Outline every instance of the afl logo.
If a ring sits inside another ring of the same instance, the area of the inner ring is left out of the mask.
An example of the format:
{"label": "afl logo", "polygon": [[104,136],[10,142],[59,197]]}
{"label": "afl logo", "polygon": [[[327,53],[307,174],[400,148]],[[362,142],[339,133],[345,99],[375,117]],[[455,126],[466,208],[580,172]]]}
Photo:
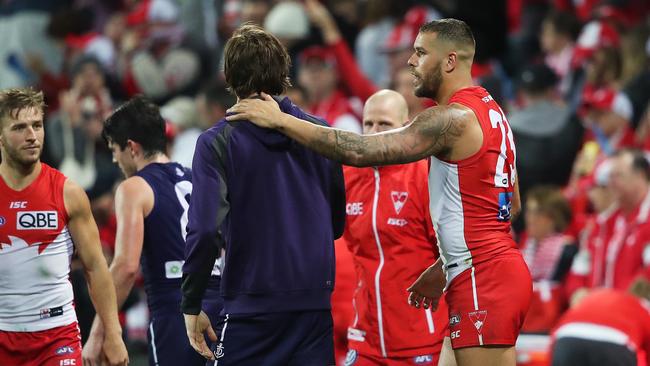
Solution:
{"label": "afl logo", "polygon": [[0,226],[2,226],[6,223],[6,219],[2,216],[0,216]]}

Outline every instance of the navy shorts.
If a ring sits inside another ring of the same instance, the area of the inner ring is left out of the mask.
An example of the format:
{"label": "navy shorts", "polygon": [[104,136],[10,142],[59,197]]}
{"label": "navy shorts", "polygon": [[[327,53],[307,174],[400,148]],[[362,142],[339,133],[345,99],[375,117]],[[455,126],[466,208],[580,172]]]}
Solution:
{"label": "navy shorts", "polygon": [[214,365],[219,366],[237,365],[242,366],[250,365],[259,366],[293,365],[298,366],[327,366],[334,365],[333,330],[332,316],[329,310],[317,311],[290,312],[263,314],[226,315],[221,318],[215,329],[218,340],[213,348],[213,352],[216,358]]}
{"label": "navy shorts", "polygon": [[[188,339],[183,316],[179,309],[178,313],[174,312],[167,314],[156,314],[152,315],[148,332],[149,350],[149,366],[176,366],[180,365],[195,366],[212,365],[213,362],[207,360],[193,349],[190,344]],[[217,324],[222,306],[221,300],[209,298],[203,301],[203,309],[209,317],[213,327]],[[206,338],[206,342],[210,345],[210,341]]]}
{"label": "navy shorts", "polygon": [[162,316],[153,316],[151,319],[148,332],[149,352],[149,366],[167,366],[178,365],[201,366],[206,364],[206,359],[199,354],[190,346],[182,313]]}

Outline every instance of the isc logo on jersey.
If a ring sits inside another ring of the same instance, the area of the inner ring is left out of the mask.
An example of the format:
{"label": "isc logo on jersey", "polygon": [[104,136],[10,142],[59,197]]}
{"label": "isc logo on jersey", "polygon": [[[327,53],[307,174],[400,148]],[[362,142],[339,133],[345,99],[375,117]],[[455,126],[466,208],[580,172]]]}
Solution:
{"label": "isc logo on jersey", "polygon": [[57,211],[21,211],[17,213],[16,228],[19,230],[54,230],[58,229],[58,215]]}

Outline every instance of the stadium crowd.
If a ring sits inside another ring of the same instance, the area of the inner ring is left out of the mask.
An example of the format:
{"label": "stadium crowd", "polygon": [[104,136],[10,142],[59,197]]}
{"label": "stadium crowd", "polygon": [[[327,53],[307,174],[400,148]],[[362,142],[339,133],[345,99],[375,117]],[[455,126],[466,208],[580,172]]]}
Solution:
{"label": "stadium crowd", "polygon": [[[518,345],[518,362],[522,365],[543,365],[549,362],[552,342],[558,353],[580,348],[576,345],[562,347],[561,339],[574,338],[599,326],[610,326],[626,334],[626,346],[637,354],[639,365],[650,363],[650,291],[646,285],[650,277],[650,3],[643,0],[497,0],[493,1],[345,0],[306,1],[278,0],[59,0],[9,0],[0,4],[0,88],[31,86],[45,93],[46,142],[41,160],[75,180],[88,194],[104,252],[109,264],[114,254],[117,224],[114,209],[115,188],[123,178],[102,135],[103,122],[119,104],[141,93],[158,104],[165,120],[169,159],[191,168],[195,145],[201,133],[223,117],[237,99],[227,90],[222,70],[224,45],[235,29],[248,21],[259,25],[282,41],[292,59],[291,84],[286,93],[293,103],[337,128],[366,133],[364,105],[380,89],[392,89],[402,95],[411,118],[434,103],[415,96],[408,60],[421,24],[447,16],[463,20],[472,28],[477,46],[471,74],[476,84],[484,87],[503,108],[514,135],[522,213],[513,223],[513,234],[533,278],[533,297]],[[381,268],[363,263],[378,255],[361,250],[348,231],[336,244],[336,286],[332,300],[337,364],[345,364],[349,346],[362,338],[355,330],[358,301],[353,301],[361,279],[379,277]],[[130,349],[141,353],[149,323],[141,278],[123,305],[120,318]],[[83,343],[87,338],[95,314],[79,263],[74,261],[71,273]],[[646,307],[630,305],[623,310],[605,308],[611,298],[632,291]],[[392,203],[398,215],[406,200],[418,197],[394,195]],[[395,275],[412,263],[391,262]],[[395,297],[406,304],[408,283]],[[381,305],[367,307],[381,318]],[[361,208],[347,205],[348,217]],[[386,310],[384,316],[400,317],[399,312]],[[400,241],[415,240],[405,235]]]}

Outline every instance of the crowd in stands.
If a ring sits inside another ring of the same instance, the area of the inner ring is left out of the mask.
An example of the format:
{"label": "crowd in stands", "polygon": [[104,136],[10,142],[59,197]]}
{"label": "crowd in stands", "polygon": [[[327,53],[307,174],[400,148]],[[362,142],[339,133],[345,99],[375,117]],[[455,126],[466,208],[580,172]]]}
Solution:
{"label": "crowd in stands", "polygon": [[[286,93],[297,106],[328,121],[333,127],[360,132],[362,107],[368,97],[384,87],[398,91],[407,101],[410,119],[434,103],[414,96],[408,61],[419,26],[430,20],[446,17],[462,18],[472,29],[478,43],[472,73],[475,82],[485,87],[505,110],[517,145],[517,166],[524,211],[515,223],[515,235],[534,281],[534,298],[523,332],[550,334],[564,313],[598,287],[624,291],[645,279],[650,281],[650,71],[650,2],[643,0],[506,0],[484,1],[460,0],[331,0],[313,1],[253,0],[11,0],[0,3],[0,88],[30,85],[45,92],[47,140],[42,160],[72,178],[87,191],[109,261],[115,236],[112,191],[122,177],[101,135],[102,122],[115,107],[135,94],[144,94],[159,104],[166,120],[170,157],[190,167],[197,135],[222,118],[236,99],[227,91],[221,70],[223,45],[235,28],[246,22],[255,22],[278,37],[292,55],[292,86]],[[80,325],[86,332],[93,307],[77,294]],[[141,337],[144,324],[126,324],[133,338]],[[137,303],[143,292],[137,290],[127,307]],[[337,255],[345,256],[345,246],[337,245]],[[336,277],[345,281],[356,281],[353,276]],[[83,281],[82,276],[73,276],[73,282]],[[336,285],[354,287],[354,282]],[[79,293],[86,288],[77,283]]]}

